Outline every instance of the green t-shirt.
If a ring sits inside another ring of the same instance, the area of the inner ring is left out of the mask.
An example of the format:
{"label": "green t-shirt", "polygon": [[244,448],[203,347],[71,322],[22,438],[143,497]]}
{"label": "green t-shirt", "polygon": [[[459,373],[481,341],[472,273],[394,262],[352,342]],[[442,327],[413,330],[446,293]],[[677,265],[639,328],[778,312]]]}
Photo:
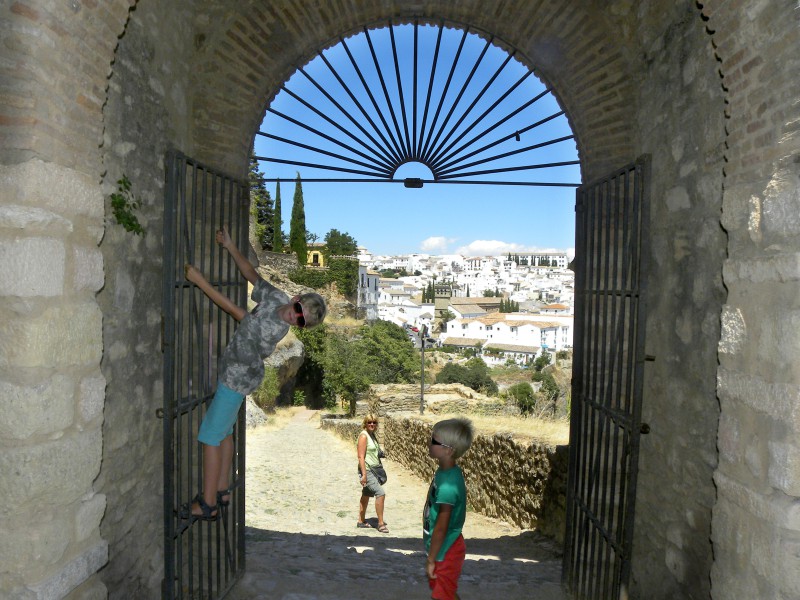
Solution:
{"label": "green t-shirt", "polygon": [[446,470],[437,469],[429,489],[423,513],[423,537],[426,549],[430,549],[431,535],[437,519],[441,504],[447,504],[453,506],[444,542],[436,558],[437,562],[443,560],[447,551],[462,532],[466,514],[466,486],[461,469],[457,465]]}

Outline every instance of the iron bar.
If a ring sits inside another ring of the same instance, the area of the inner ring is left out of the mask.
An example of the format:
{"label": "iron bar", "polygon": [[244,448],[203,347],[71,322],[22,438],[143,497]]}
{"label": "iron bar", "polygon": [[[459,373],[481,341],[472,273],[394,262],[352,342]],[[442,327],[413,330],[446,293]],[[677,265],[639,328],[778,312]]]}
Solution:
{"label": "iron bar", "polygon": [[[387,147],[388,143],[376,124],[350,88],[344,81],[338,72],[321,51],[318,55],[336,79],[344,91],[345,91],[375,132],[381,139],[383,146],[376,141],[371,135],[366,134],[373,143],[377,149],[381,150],[383,154],[383,159],[387,163],[384,165],[390,168],[390,164],[399,159],[399,155],[392,156],[391,149]],[[366,158],[366,155],[351,148],[351,150]]]}
{"label": "iron bar", "polygon": [[367,28],[363,29],[378,77],[383,91],[385,100],[387,104],[401,150],[401,159],[406,161],[409,157],[408,148],[404,146],[402,136],[395,112],[393,104],[389,95],[381,67],[370,36]]}
{"label": "iron bar", "polygon": [[[349,112],[344,109],[339,102],[334,99],[326,89],[322,86],[303,69],[297,70],[306,77],[332,104],[372,142],[375,146],[379,146],[377,142],[357,120],[351,116]],[[333,124],[342,131],[347,133],[352,139],[356,139],[369,149],[373,149],[365,144],[351,133],[337,123],[331,118],[327,116],[325,118],[329,123]],[[295,94],[294,98],[299,98]],[[321,112],[316,114],[322,114]]]}
{"label": "iron bar", "polygon": [[[391,129],[370,88],[366,81],[358,64],[344,39],[340,38],[340,42],[348,57],[361,83],[364,90],[367,94],[392,144],[395,161],[401,161],[403,153],[397,141],[392,134]],[[380,132],[376,127],[376,131],[388,148],[388,143]]]}
{"label": "iron bar", "polygon": [[[542,187],[570,187],[575,188],[581,185],[577,183],[545,182],[507,181],[475,180],[462,181],[454,180],[439,180],[419,179],[424,184],[446,184],[469,185],[500,185]],[[399,179],[376,179],[354,178],[303,178],[302,183],[364,183],[403,184],[405,180]],[[259,181],[273,183],[282,182],[287,180],[279,178],[260,178]]]}
{"label": "iron bar", "polygon": [[299,142],[267,133],[260,133],[262,136],[289,144],[298,147],[310,150],[357,165],[372,169],[377,173],[383,173],[386,177],[391,177],[392,169],[388,167],[382,169],[378,169],[367,163],[350,158],[340,154],[318,148]]}
{"label": "iron bar", "polygon": [[[501,65],[492,76],[459,119],[435,149],[430,159],[432,163],[438,162],[440,153],[445,153],[449,150],[462,139],[502,102],[514,90],[526,79],[531,75],[531,71],[527,71],[516,83],[496,100],[467,127],[446,147],[443,147],[455,133],[469,114],[513,57],[513,54],[509,54]],[[465,87],[470,82],[466,81]]]}
{"label": "iron bar", "polygon": [[506,135],[495,140],[454,160],[450,160],[477,141],[483,138],[488,134],[530,106],[550,92],[546,90],[523,104],[513,111],[509,113],[504,117],[474,136],[458,148],[453,150],[448,154],[442,156],[436,164],[437,168],[443,168],[467,159],[471,157],[519,136],[556,118],[564,114],[564,112],[560,111],[523,128],[517,129],[514,133]]}
{"label": "iron bar", "polygon": [[[485,44],[479,56],[475,62],[469,74],[464,81],[451,106],[445,118],[442,122],[433,139],[431,146],[423,156],[422,160],[427,163],[432,161],[432,154],[435,155],[438,149],[439,139],[448,123],[454,113],[485,56],[491,44],[492,37]],[[451,128],[451,131],[455,128]]]}
{"label": "iron bar", "polygon": [[421,151],[420,161],[424,162],[427,155],[431,136],[435,128],[451,83],[465,43],[470,29],[465,28],[444,86],[439,98],[439,102],[428,130],[428,135]]}
{"label": "iron bar", "polygon": [[405,133],[405,147],[407,151],[407,157],[412,158],[413,154],[411,142],[409,134],[408,122],[405,105],[405,97],[400,70],[396,43],[395,39],[394,28],[391,23],[388,29],[390,37],[393,58],[400,106],[400,113],[402,117],[404,133]]}
{"label": "iron bar", "polygon": [[[268,108],[267,112],[274,114],[335,144],[359,154],[365,158],[369,159],[368,155],[360,152],[333,137],[323,133],[317,129],[272,108]],[[339,124],[330,119],[327,115],[323,115],[319,110],[309,105],[306,101],[301,99],[288,89],[284,88],[287,94],[297,99],[305,106],[351,138],[376,155],[375,161],[378,162],[380,156],[374,147],[373,149],[363,141],[344,128]],[[382,147],[377,145],[378,150]]]}
{"label": "iron bar", "polygon": [[422,123],[420,127],[420,133],[419,146],[415,152],[415,159],[420,160],[424,141],[426,141],[425,135],[426,129],[426,125],[435,76],[437,69],[441,45],[441,41],[444,29],[443,23],[439,25],[437,37],[428,85]]}
{"label": "iron bar", "polygon": [[413,142],[411,151],[412,158],[416,160],[418,156],[418,137],[417,122],[418,110],[417,106],[418,94],[418,42],[418,21],[415,19],[413,35],[414,39],[413,50],[413,64],[412,113],[412,124]]}
{"label": "iron bar", "polygon": [[446,175],[458,170],[474,166],[479,164],[483,164],[504,158],[533,150],[538,149],[562,142],[567,140],[574,139],[574,136],[570,135],[525,147],[517,150],[511,151],[505,153],[458,166],[458,168],[438,170],[437,172],[439,176]]}
{"label": "iron bar", "polygon": [[467,172],[456,174],[452,174],[440,177],[439,180],[449,179],[457,177],[463,177],[499,173],[517,171],[522,171],[565,166],[574,165],[579,165],[581,161],[562,161],[562,162],[538,164],[494,169]]}

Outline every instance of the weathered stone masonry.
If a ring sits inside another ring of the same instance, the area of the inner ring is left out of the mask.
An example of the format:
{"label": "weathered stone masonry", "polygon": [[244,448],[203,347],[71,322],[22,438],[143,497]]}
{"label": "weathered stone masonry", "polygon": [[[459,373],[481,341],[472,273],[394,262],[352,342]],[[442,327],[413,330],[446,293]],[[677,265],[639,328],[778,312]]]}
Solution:
{"label": "weathered stone masonry", "polygon": [[[320,47],[382,19],[449,19],[491,36],[531,65],[553,89],[573,125],[586,182],[649,152],[653,157],[650,221],[646,236],[648,288],[647,353],[657,358],[646,366],[643,417],[652,433],[642,439],[631,598],[800,598],[800,320],[800,132],[800,33],[797,0],[567,0],[563,2],[451,0],[234,1],[230,0],[1,0],[0,5],[0,397],[4,418],[0,428],[0,595],[18,598],[158,597],[161,577],[160,421],[153,410],[160,404],[160,266],[164,152],[172,147],[229,173],[244,175],[254,130],[281,84]],[[107,198],[124,172],[144,202],[145,238],[134,238],[107,221]]]}

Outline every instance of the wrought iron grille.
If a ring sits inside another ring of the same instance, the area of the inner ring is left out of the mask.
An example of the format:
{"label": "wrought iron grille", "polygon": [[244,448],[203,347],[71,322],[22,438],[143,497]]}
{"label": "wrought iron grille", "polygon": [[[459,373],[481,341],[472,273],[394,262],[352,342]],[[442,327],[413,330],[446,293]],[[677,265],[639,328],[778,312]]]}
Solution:
{"label": "wrought iron grille", "polygon": [[247,244],[249,193],[247,185],[177,153],[167,154],[167,181],[165,198],[162,345],[164,365],[163,447],[164,451],[164,577],[161,596],[166,599],[222,598],[244,569],[244,449],[245,435],[244,410],[240,412],[234,435],[233,489],[230,506],[221,510],[221,517],[214,522],[180,519],[180,507],[202,490],[202,452],[195,436],[216,387],[217,359],[234,333],[235,321],[206,298],[203,293],[184,279],[184,264],[191,263],[198,267],[215,287],[241,306],[245,306],[247,287],[231,259],[215,242],[215,232],[224,223],[241,248]]}
{"label": "wrought iron grille", "polygon": [[642,242],[647,225],[649,159],[645,157],[600,181],[578,188],[576,207],[576,292],[568,496],[563,576],[565,585],[579,599],[619,600],[626,598],[630,574],[639,442],[640,433],[647,430],[640,422],[641,413],[645,331],[645,272],[642,268]]}
{"label": "wrought iron grille", "polygon": [[[276,154],[255,157],[268,165],[291,165],[337,174],[346,178],[304,177],[303,182],[402,182],[408,187],[420,187],[425,183],[455,183],[576,187],[574,166],[579,164],[571,130],[551,91],[536,78],[533,71],[516,60],[515,52],[501,50],[495,37],[455,24],[424,25],[416,21],[410,24],[385,24],[340,41],[336,46],[317,52],[316,59],[303,67],[280,90],[282,110],[273,102],[258,134],[269,140]],[[427,166],[433,178],[394,179],[399,167],[413,161]],[[546,173],[547,180],[532,180],[533,172]],[[517,176],[512,180],[502,180],[499,176]]]}

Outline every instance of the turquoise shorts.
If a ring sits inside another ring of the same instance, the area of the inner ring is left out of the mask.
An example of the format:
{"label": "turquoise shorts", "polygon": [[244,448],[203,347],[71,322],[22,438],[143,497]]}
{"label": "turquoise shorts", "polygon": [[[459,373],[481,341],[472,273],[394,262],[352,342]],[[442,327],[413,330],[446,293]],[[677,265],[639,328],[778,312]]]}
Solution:
{"label": "turquoise shorts", "polygon": [[217,390],[209,408],[201,424],[197,439],[204,444],[214,446],[219,446],[222,440],[233,433],[233,429],[236,422],[239,410],[244,399],[244,395],[229,388],[223,384],[218,382]]}

